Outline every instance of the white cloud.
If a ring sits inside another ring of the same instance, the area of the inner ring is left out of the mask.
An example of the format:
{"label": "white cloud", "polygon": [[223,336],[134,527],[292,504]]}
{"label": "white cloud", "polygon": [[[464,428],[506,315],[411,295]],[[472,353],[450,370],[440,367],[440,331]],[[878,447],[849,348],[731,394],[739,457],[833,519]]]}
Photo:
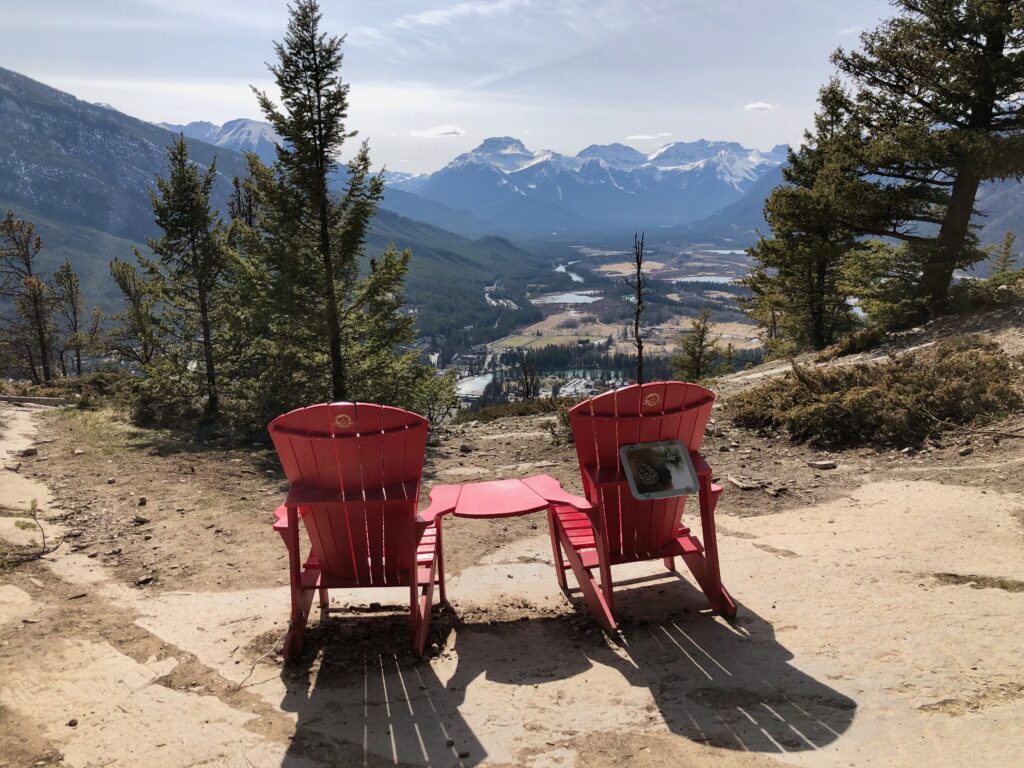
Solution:
{"label": "white cloud", "polygon": [[445,26],[463,18],[472,17],[490,18],[517,8],[529,6],[532,0],[493,0],[489,2],[474,0],[467,2],[462,2],[448,8],[434,9],[415,13],[404,16],[394,22],[393,26],[400,29],[411,29],[424,26],[435,27]]}
{"label": "white cloud", "polygon": [[860,26],[851,26],[839,30],[837,35],[844,36],[850,36],[859,35],[865,29]]}
{"label": "white cloud", "polygon": [[435,126],[424,130],[411,130],[409,135],[418,138],[438,138],[454,136],[461,136],[466,133],[465,129],[455,125],[447,124]]}
{"label": "white cloud", "polygon": [[658,132],[660,133],[648,134],[633,134],[626,136],[626,140],[635,140],[639,141],[644,140],[656,140],[666,138],[672,136],[672,132]]}
{"label": "white cloud", "polygon": [[777,107],[775,105],[761,101],[756,101],[745,104],[743,108],[745,111],[752,112],[771,112],[775,111]]}

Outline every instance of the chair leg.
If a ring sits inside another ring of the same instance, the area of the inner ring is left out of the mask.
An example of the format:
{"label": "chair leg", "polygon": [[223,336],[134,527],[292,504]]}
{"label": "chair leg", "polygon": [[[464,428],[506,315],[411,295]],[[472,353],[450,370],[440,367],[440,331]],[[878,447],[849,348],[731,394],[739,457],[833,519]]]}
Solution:
{"label": "chair leg", "polygon": [[328,590],[325,588],[321,588],[319,591],[319,603],[321,609],[326,610],[329,608],[329,599]]}
{"label": "chair leg", "polygon": [[560,547],[556,528],[555,513],[550,507],[547,514],[553,554],[553,559],[557,583],[563,591],[568,591],[568,587],[564,567],[564,559]]}
{"label": "chair leg", "polygon": [[708,599],[711,609],[726,618],[731,619],[735,618],[737,611],[736,604],[720,581],[715,585],[709,575],[709,564],[703,553],[697,552],[681,556],[690,570],[698,584]]}
{"label": "chair leg", "polygon": [[414,583],[412,591],[413,604],[411,606],[413,617],[412,648],[413,652],[417,658],[422,657],[425,647],[431,617],[434,582],[437,576],[436,572],[438,561],[435,557],[428,580],[421,588]]}
{"label": "chair leg", "polygon": [[436,524],[437,526],[436,556],[437,560],[438,578],[439,600],[442,605],[447,605],[443,550],[442,527],[442,522],[439,517]]}
{"label": "chair leg", "polygon": [[559,540],[569,562],[571,568],[594,618],[603,629],[610,634],[616,633],[617,625],[611,608],[607,601],[605,591],[599,587],[590,572],[584,565],[578,553],[569,542],[563,529],[559,525],[558,530]]}
{"label": "chair leg", "polygon": [[297,596],[293,591],[293,598],[292,615],[284,642],[283,654],[285,661],[297,658],[302,654],[303,647],[304,633],[310,612],[314,596],[314,589],[302,590]]}
{"label": "chair leg", "polygon": [[668,571],[676,572],[676,568],[675,564],[674,557],[665,557],[664,560],[664,564]]}

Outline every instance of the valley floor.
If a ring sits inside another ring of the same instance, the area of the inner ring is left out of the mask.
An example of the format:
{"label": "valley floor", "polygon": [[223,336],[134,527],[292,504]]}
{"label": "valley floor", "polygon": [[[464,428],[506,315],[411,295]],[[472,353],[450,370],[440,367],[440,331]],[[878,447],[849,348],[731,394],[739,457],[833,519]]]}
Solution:
{"label": "valley floor", "polygon": [[[718,513],[723,579],[741,606],[734,626],[708,614],[693,584],[652,564],[622,567],[618,603],[624,636],[614,644],[597,630],[583,607],[557,590],[543,514],[504,521],[445,521],[450,608],[434,613],[432,659],[417,663],[407,654],[406,592],[332,593],[333,607],[352,606],[351,614],[312,624],[303,661],[284,667],[277,653],[289,610],[285,551],[269,522],[284,490],[272,454],[175,441],[167,434],[135,429],[110,413],[7,406],[0,410],[0,537],[18,545],[32,541],[23,515],[35,498],[50,536],[66,537],[55,554],[0,574],[0,766],[304,766],[337,765],[537,766],[1009,766],[1024,753],[1024,663],[1019,638],[1024,609],[1024,482],[1022,441],[969,432],[918,455],[866,450],[826,454],[733,429],[721,410],[705,452],[726,488]],[[423,485],[550,473],[575,493],[580,490],[572,447],[552,445],[543,416],[441,429]],[[834,458],[836,470],[812,470],[808,460]]]}

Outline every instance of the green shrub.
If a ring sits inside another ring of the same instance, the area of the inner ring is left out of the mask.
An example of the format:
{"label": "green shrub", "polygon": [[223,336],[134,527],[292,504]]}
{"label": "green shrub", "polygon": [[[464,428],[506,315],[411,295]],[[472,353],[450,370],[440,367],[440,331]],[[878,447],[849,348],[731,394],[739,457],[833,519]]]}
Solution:
{"label": "green shrub", "polygon": [[727,403],[737,425],[758,429],[783,429],[795,440],[830,447],[872,444],[902,447],[921,444],[926,438],[957,425],[981,424],[1022,407],[1020,364],[1007,357],[995,343],[972,335],[945,340],[927,349],[877,363],[813,368],[796,366],[787,375],[731,397]]}

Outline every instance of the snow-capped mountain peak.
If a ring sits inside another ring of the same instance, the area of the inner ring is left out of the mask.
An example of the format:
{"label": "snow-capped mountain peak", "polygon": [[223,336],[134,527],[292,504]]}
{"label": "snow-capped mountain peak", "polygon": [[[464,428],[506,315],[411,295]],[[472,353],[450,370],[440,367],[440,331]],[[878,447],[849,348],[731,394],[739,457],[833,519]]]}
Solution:
{"label": "snow-capped mountain peak", "polygon": [[543,159],[543,153],[532,152],[527,149],[523,142],[515,138],[507,137],[491,137],[486,139],[474,149],[457,157],[448,166],[455,167],[472,163],[490,166],[499,169],[504,172],[513,172]]}
{"label": "snow-capped mountain peak", "polygon": [[196,121],[183,125],[159,122],[160,126],[176,133],[183,133],[186,137],[241,152],[255,152],[265,163],[273,162],[276,157],[275,145],[281,140],[269,123],[243,118],[229,120],[221,126],[205,121]]}
{"label": "snow-capped mountain peak", "polygon": [[613,143],[606,145],[592,144],[579,152],[576,158],[601,160],[610,167],[621,169],[632,169],[644,164],[647,160],[647,156],[634,148],[620,143]]}

